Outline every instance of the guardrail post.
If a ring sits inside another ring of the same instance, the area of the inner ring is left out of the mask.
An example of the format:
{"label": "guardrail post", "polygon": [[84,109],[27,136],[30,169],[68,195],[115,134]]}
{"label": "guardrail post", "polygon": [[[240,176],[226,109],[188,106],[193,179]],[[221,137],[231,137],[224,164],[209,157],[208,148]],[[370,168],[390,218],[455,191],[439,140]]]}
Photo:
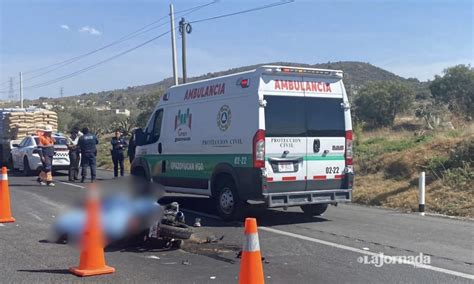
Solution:
{"label": "guardrail post", "polygon": [[419,209],[420,215],[424,216],[425,214],[425,172],[421,172],[419,179]]}

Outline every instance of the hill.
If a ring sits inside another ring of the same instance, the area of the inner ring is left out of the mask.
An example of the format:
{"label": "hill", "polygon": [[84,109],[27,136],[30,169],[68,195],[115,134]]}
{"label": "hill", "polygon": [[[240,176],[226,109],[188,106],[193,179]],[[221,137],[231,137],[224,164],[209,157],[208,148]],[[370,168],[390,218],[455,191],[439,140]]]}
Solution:
{"label": "hill", "polygon": [[[343,61],[339,62],[333,62],[313,64],[305,64],[285,62],[272,62],[234,68],[228,70],[204,74],[200,76],[192,77],[187,80],[190,82],[211,78],[229,74],[251,70],[259,66],[267,64],[272,65],[301,66],[306,67],[332,69],[336,69],[344,71],[344,82],[349,95],[350,96],[363,85],[370,81],[401,81],[413,86],[417,93],[417,96],[423,98],[430,94],[427,85],[428,84],[412,78],[406,79],[388,71],[368,63],[352,61]],[[135,104],[141,96],[148,95],[158,92],[162,92],[173,85],[173,78],[167,78],[156,83],[138,86],[130,86],[124,89],[120,89],[105,91],[94,93],[84,93],[80,95],[61,98],[41,98],[27,103],[38,104],[38,102],[47,102],[69,106],[102,106],[106,105],[112,108],[129,108]]]}
{"label": "hill", "polygon": [[[189,82],[197,81],[250,70],[254,69],[262,65],[274,65],[297,66],[313,68],[335,69],[344,71],[344,81],[350,95],[352,90],[355,90],[370,81],[402,81],[412,85],[417,85],[421,86],[425,85],[414,78],[406,79],[388,71],[368,63],[352,61],[345,61],[343,62],[333,62],[313,64],[308,64],[284,62],[272,62],[233,68],[225,71],[213,72],[194,77],[188,79]],[[99,95],[106,95],[110,92],[134,95],[146,94],[159,91],[163,91],[173,85],[173,79],[170,77],[156,83],[146,85],[129,87],[126,89],[103,92],[97,93]],[[180,82],[182,81],[180,77]]]}

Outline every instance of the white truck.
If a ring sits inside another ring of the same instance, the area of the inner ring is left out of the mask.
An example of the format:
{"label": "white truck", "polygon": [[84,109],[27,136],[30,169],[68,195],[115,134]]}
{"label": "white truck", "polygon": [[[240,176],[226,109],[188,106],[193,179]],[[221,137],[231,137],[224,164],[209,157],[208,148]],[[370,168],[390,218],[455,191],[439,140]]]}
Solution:
{"label": "white truck", "polygon": [[171,87],[161,98],[145,128],[137,131],[136,157],[132,165],[132,174],[163,185],[166,191],[210,196],[214,199],[219,213],[225,219],[239,218],[247,201],[264,201],[268,207],[300,206],[304,212],[310,215],[321,215],[327,208],[328,204],[351,201],[353,184],[352,135],[351,117],[348,99],[342,80],[343,71],[279,66],[262,66],[254,70]]}

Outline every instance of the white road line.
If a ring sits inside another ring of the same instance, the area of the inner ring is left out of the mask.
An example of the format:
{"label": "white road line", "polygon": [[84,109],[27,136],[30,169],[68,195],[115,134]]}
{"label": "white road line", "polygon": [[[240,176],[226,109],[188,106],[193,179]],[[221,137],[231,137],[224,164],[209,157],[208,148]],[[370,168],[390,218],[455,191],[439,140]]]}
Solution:
{"label": "white road line", "polygon": [[75,187],[83,189],[86,187],[78,185],[66,182],[59,181],[60,183]]}
{"label": "white road line", "polygon": [[[284,231],[266,227],[257,227],[261,230],[278,234],[299,239],[321,244],[341,249],[371,256],[380,257],[380,254],[348,246],[335,243],[313,238],[292,233]],[[429,265],[415,263],[411,261],[403,261],[403,264],[411,265],[416,267],[443,273],[451,275],[468,279],[474,280],[474,275],[456,271]],[[387,259],[390,259],[392,263],[399,260],[394,257],[387,255],[382,256]]]}
{"label": "white road line", "polygon": [[[259,225],[258,229],[269,232],[299,239],[337,248],[358,253],[371,256],[380,257],[380,253],[371,252],[361,249],[339,244],[314,238],[309,237],[296,234],[272,228],[260,226]],[[421,268],[434,271],[451,275],[468,279],[474,280],[474,275],[456,271],[429,265],[415,263],[410,261],[402,261],[401,263],[413,266],[417,268]],[[210,218],[219,220],[223,220],[220,217],[213,215],[192,210],[187,209],[183,209],[183,211]],[[388,255],[384,255],[383,257],[390,260],[393,263],[400,263],[399,259]]]}
{"label": "white road line", "polygon": [[40,221],[43,221],[43,219],[36,214],[32,212],[30,212],[28,213],[36,219]]}

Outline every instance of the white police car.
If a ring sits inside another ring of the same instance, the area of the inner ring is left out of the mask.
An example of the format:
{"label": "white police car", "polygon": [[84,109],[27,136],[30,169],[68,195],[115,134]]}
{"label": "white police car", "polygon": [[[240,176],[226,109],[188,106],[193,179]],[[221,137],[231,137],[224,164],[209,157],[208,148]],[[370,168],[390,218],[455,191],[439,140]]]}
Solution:
{"label": "white police car", "polygon": [[[18,170],[22,172],[26,175],[30,175],[37,171],[41,170],[42,165],[41,160],[37,146],[39,142],[39,136],[27,136],[17,144],[12,144],[11,157],[11,166],[13,170]],[[53,159],[53,170],[68,170],[70,165],[68,148],[67,146],[68,142],[67,138],[61,135],[53,135],[56,141],[54,146],[55,152]]]}

